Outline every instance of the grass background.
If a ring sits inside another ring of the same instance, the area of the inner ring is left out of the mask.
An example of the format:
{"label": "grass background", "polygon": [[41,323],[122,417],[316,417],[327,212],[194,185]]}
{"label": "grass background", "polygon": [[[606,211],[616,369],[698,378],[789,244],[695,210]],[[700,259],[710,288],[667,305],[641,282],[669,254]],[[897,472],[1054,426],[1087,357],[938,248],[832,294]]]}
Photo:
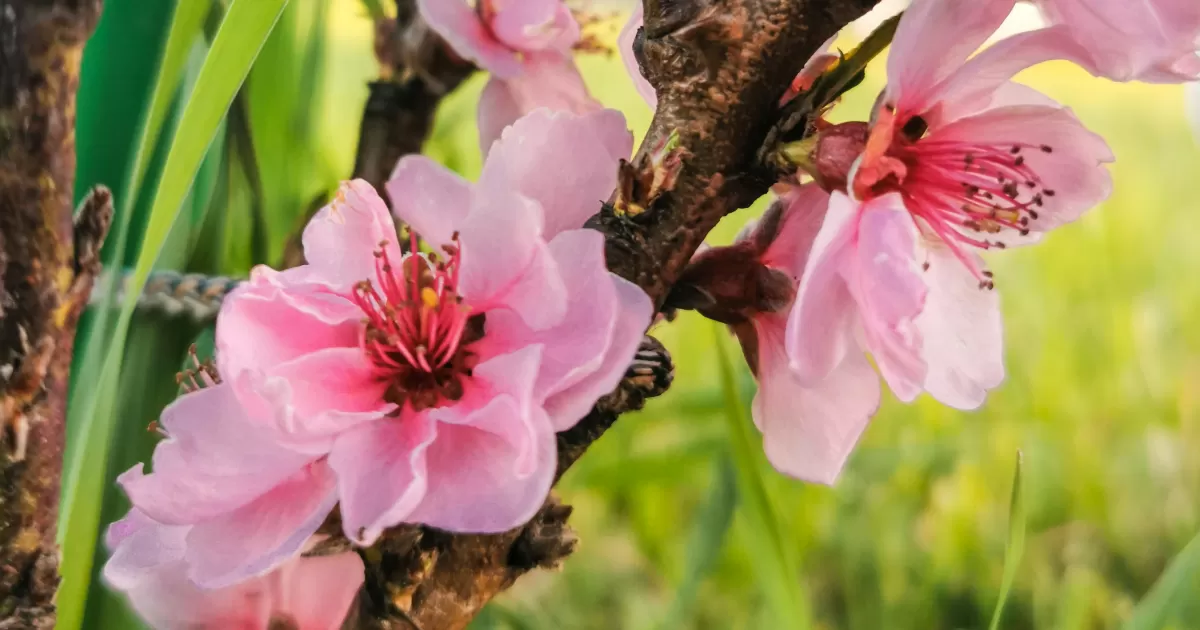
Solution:
{"label": "grass background", "polygon": [[[745,419],[730,411],[731,391],[744,409],[754,386],[734,349],[734,376],[723,386],[715,326],[689,314],[655,331],[676,356],[676,386],[642,412],[624,417],[566,477],[560,487],[583,543],[561,574],[532,574],[485,611],[472,628],[553,629],[760,628],[939,629],[987,627],[1001,587],[1016,450],[1023,450],[1028,537],[1001,627],[1069,630],[1130,627],[1137,604],[1200,525],[1200,259],[1200,150],[1185,123],[1181,87],[1107,84],[1067,65],[1047,64],[1020,77],[1074,108],[1087,125],[1107,138],[1117,155],[1111,200],[1036,247],[991,257],[1006,316],[1008,380],[977,413],[956,412],[925,398],[906,406],[887,400],[835,488],[802,484],[773,472],[757,450],[737,450]],[[375,76],[369,17],[357,0],[291,0],[198,166],[187,200],[172,216],[164,254],[143,248],[165,159],[189,135],[176,129],[225,12],[242,0],[222,2],[186,36],[177,85],[162,80],[173,2],[147,11],[140,0],[108,0],[102,28],[86,52],[79,116],[80,188],[101,181],[115,188],[130,226],[128,242],[105,250],[111,266],[153,259],[156,267],[244,274],[252,263],[274,261],[312,199],[329,191],[351,171],[366,82]],[[176,393],[172,376],[188,343],[204,332],[186,323],[135,315],[125,344],[105,346],[114,324],[91,314],[82,332],[72,403],[72,451],[85,453],[67,477],[105,482],[79,485],[63,527],[66,547],[62,628],[135,628],[120,602],[86,577],[104,560],[94,535],[128,507],[107,481],[150,452],[145,427]],[[444,103],[428,153],[472,178],[480,167],[472,115],[483,78],[477,77]],[[579,61],[594,95],[626,114],[638,138],[651,118],[615,57],[587,56]],[[167,95],[162,133],[151,139],[146,176],[130,180],[133,150],[156,89]],[[1178,603],[1155,628],[1200,628],[1200,580],[1184,573]],[[879,62],[835,114],[838,120],[862,119],[885,77]],[[725,243],[757,209],[728,216],[709,241]],[[103,372],[99,359],[116,355],[125,360],[119,373]],[[94,409],[81,403],[99,391],[116,400]]]}

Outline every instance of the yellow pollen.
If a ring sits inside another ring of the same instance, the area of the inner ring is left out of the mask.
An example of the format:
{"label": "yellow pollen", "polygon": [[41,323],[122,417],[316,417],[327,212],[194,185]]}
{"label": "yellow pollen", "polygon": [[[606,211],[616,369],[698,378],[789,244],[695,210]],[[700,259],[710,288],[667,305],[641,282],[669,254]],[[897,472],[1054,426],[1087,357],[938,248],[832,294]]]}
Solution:
{"label": "yellow pollen", "polygon": [[422,301],[427,308],[432,309],[436,308],[440,302],[436,292],[431,287],[424,287],[421,291],[421,297]]}

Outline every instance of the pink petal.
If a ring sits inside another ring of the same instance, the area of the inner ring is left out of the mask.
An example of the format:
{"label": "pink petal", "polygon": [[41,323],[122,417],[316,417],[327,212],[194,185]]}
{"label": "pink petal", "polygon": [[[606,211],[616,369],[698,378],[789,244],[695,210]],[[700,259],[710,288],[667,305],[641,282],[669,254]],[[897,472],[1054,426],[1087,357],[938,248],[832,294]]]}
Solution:
{"label": "pink petal", "polygon": [[455,52],[493,74],[505,78],[521,74],[521,62],[518,53],[498,41],[483,23],[475,9],[464,0],[418,0],[417,4],[420,14],[434,31],[448,42]]}
{"label": "pink petal", "polygon": [[231,511],[255,499],[305,467],[312,458],[281,447],[267,428],[247,420],[229,385],[222,384],[180,397],[162,413],[162,424],[170,437],[158,445],[153,456],[153,474],[143,476],[140,464],[126,472],[118,479],[135,506],[155,520],[165,524],[191,524]]}
{"label": "pink petal", "polygon": [[371,545],[386,528],[408,520],[411,512],[427,491],[426,451],[437,435],[435,424],[424,414],[413,413],[407,409],[402,415],[365,424],[343,434],[337,440],[329,459],[331,467],[337,475],[343,525],[346,536],[359,545]]}
{"label": "pink petal", "polygon": [[514,2],[492,3],[497,6],[490,25],[495,37],[512,49],[528,52],[547,50],[568,53],[580,37],[580,27],[563,0],[521,0]]}
{"label": "pink petal", "polygon": [[534,381],[541,358],[541,347],[535,345],[482,363],[474,369],[475,387],[456,407],[431,410],[431,415],[440,421],[437,438],[427,453],[429,491],[408,520],[452,531],[467,532],[501,532],[523,524],[539,509],[549,490],[556,468],[556,439],[548,418],[533,398]]}
{"label": "pink petal", "polygon": [[219,371],[226,380],[234,380],[244,372],[270,370],[275,366],[325,348],[342,347],[358,347],[363,315],[361,310],[349,300],[312,287],[284,287],[274,284],[269,274],[258,274],[257,278],[239,287],[225,300],[217,321],[216,336],[216,354]]}
{"label": "pink petal", "polygon": [[336,484],[332,470],[323,461],[315,462],[255,500],[232,512],[193,526],[187,537],[186,559],[189,566],[189,578],[206,589],[224,587],[270,571],[298,555],[307,541],[323,523],[337,501]]}
{"label": "pink petal", "polygon": [[153,578],[153,572],[162,567],[182,560],[186,545],[187,526],[168,526],[157,523],[134,507],[123,519],[111,524],[106,534],[106,545],[112,554],[103,569],[103,577],[110,587],[124,591],[136,588]]}
{"label": "pink petal", "polygon": [[1004,379],[1003,350],[1003,334],[998,293],[993,290],[979,289],[978,279],[944,246],[929,247],[927,257],[930,267],[923,273],[928,289],[925,307],[917,322],[924,340],[923,356],[928,367],[925,389],[942,403],[960,409],[974,409],[983,404],[989,390],[999,385]]}
{"label": "pink petal", "polygon": [[873,355],[882,375],[898,398],[907,402],[912,400],[920,393],[925,377],[925,367],[920,355],[921,337],[915,322],[924,305],[926,289],[916,258],[916,229],[899,196],[891,194],[867,202],[860,213],[856,243],[842,268],[846,284],[858,307],[867,347]]}
{"label": "pink petal", "polygon": [[984,2],[970,2],[935,0],[914,0],[903,15],[892,42],[888,57],[888,99],[903,113],[921,114],[932,104],[941,99],[934,91],[934,87],[958,67],[992,35],[1011,11],[1016,0],[988,0]]}
{"label": "pink petal", "polygon": [[598,399],[614,390],[623,378],[643,338],[653,316],[653,307],[644,291],[640,287],[617,276],[609,274],[616,288],[619,302],[618,318],[602,364],[589,377],[553,393],[545,402],[545,408],[550,416],[556,431],[562,431],[573,426],[588,413]]}
{"label": "pink petal", "polygon": [[651,108],[656,108],[657,104],[656,92],[651,84],[642,74],[633,50],[633,46],[639,29],[643,26],[644,9],[641,3],[637,2],[629,19],[619,35],[617,45],[624,65],[637,91]]}
{"label": "pink petal", "polygon": [[780,200],[786,204],[783,208],[776,234],[761,256],[761,262],[766,265],[786,271],[798,281],[803,277],[813,245],[822,226],[829,203],[830,195],[814,183],[795,188]]}
{"label": "pink petal", "polygon": [[333,435],[360,422],[376,419],[394,410],[396,406],[383,400],[388,383],[379,378],[374,367],[360,347],[322,349],[275,367],[263,381],[255,382],[249,378],[237,383],[240,399],[245,402],[258,392],[266,405],[263,412],[273,408],[283,424],[279,428],[289,436],[301,440]]}
{"label": "pink petal", "polygon": [[125,594],[133,610],[152,627],[167,629],[202,628],[265,628],[268,621],[270,602],[262,580],[253,579],[231,588],[208,590],[199,588],[186,578],[187,567],[184,561],[185,542],[190,526],[166,526],[153,522],[133,509],[126,518],[112,527],[131,529],[117,544],[103,571],[104,581],[108,586]]}
{"label": "pink petal", "polygon": [[591,97],[573,59],[569,56],[553,53],[531,53],[526,58],[523,72],[519,75],[506,78],[495,78],[489,82],[481,96],[478,114],[478,124],[481,150],[487,154],[492,144],[507,127],[523,116],[540,108],[582,114],[599,111],[602,106]]}
{"label": "pink petal", "polygon": [[445,424],[440,427],[438,439],[429,450],[428,459],[430,491],[411,516],[411,520],[450,531],[487,533],[502,532],[524,524],[536,513],[549,493],[556,467],[556,440],[548,418],[540,409],[534,408],[523,414],[511,397],[501,395],[474,414],[468,424],[458,425]]}
{"label": "pink petal", "polygon": [[520,315],[530,328],[543,329],[556,325],[566,313],[567,291],[543,236],[543,210],[534,202],[507,188],[497,186],[490,189],[481,187],[474,206],[461,231],[462,262],[459,290],[473,309],[485,311],[495,308],[508,308]]}
{"label": "pink petal", "polygon": [[535,393],[541,399],[566,388],[589,376],[603,363],[617,320],[618,297],[604,263],[604,236],[594,230],[572,230],[559,235],[549,244],[549,251],[555,260],[565,286],[569,287],[568,308],[563,320],[554,327],[541,331],[533,331],[514,312],[499,310],[488,313],[487,333],[475,348],[482,358],[506,354],[534,344],[541,344],[544,350],[536,379]]}
{"label": "pink petal", "polygon": [[[925,120],[934,130],[942,124],[1004,104],[1000,98],[1000,92],[1012,85],[1011,81],[1019,72],[1042,62],[1063,58],[1081,64],[1088,54],[1058,26],[1018,34],[1004,39],[988,47],[962,65],[936,87],[936,92],[941,103]],[[1039,94],[1040,98],[1026,100],[1021,103],[1059,106],[1050,99]]]}
{"label": "pink petal", "polygon": [[1092,72],[1118,81],[1156,79],[1178,82],[1197,78],[1200,71],[1189,75],[1185,72],[1172,77],[1170,69],[1188,54],[1194,55],[1200,41],[1200,5],[1192,0],[1143,0],[1135,2],[1114,2],[1106,0],[1038,0],[1038,4],[1052,22],[1064,26],[1070,38],[1078,42],[1090,54],[1081,63]]}
{"label": "pink petal", "polygon": [[862,353],[850,352],[822,381],[805,385],[790,368],[783,342],[786,322],[777,316],[765,316],[754,321],[760,342],[758,378],[759,388],[752,407],[755,422],[763,432],[764,450],[771,463],[783,473],[808,481],[831,484],[836,480],[845,462],[879,405],[880,395],[879,379]]}
{"label": "pink petal", "polygon": [[785,341],[792,369],[804,383],[820,382],[843,361],[843,357],[852,344],[851,328],[856,316],[856,306],[843,278],[840,269],[851,245],[859,210],[858,205],[839,192],[831,197],[823,223],[812,244],[799,286],[795,303],[789,317]]}
{"label": "pink petal", "polygon": [[395,225],[387,206],[371,185],[363,180],[355,180],[342,185],[335,200],[318,212],[306,227],[303,236],[304,253],[313,274],[335,289],[349,292],[354,283],[375,278],[375,259],[372,253],[380,248],[380,243],[386,241],[386,249],[392,260],[400,260]]}
{"label": "pink petal", "polygon": [[298,630],[339,630],[364,580],[364,565],[357,553],[342,553],[337,555],[300,558],[286,565],[271,578],[276,582],[273,589],[277,592],[274,611],[286,615],[296,622]]}
{"label": "pink petal", "polygon": [[980,114],[961,119],[939,129],[928,136],[930,140],[983,144],[1047,146],[1052,151],[1029,150],[1023,151],[1027,164],[1043,181],[1043,187],[1055,191],[1055,196],[1045,198],[1045,206],[1038,208],[1039,218],[1027,226],[1032,231],[1045,231],[1072,221],[1111,195],[1112,179],[1104,165],[1115,160],[1103,138],[1087,130],[1069,109],[1034,106],[1011,106],[992,109]]}
{"label": "pink petal", "polygon": [[[507,186],[540,204],[545,215],[543,237],[549,241],[562,231],[581,228],[588,218],[598,213],[602,203],[611,195],[616,185],[618,161],[629,157],[632,149],[632,136],[621,113],[615,110],[604,110],[583,114],[537,110],[514,123],[492,147],[481,174],[479,186],[481,190],[493,190]],[[585,152],[578,147],[589,147]]]}
{"label": "pink petal", "polygon": [[425,156],[409,155],[400,159],[386,186],[396,216],[414,230],[428,243],[438,245],[450,243],[454,234],[465,220],[471,204],[473,186],[455,173]]}

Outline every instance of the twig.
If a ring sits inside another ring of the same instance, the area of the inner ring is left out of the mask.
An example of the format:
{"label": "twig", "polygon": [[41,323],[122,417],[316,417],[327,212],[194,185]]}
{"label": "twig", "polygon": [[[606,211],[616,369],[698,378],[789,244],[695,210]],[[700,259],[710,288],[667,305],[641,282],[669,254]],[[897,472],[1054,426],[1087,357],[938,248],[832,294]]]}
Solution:
{"label": "twig", "polygon": [[65,406],[75,327],[99,268],[98,253],[111,219],[111,196],[106,189],[95,189],[72,221],[72,194],[75,168],[74,115],[82,49],[100,14],[101,0],[0,0],[0,234],[4,234],[0,248],[0,628],[46,629],[54,627],[54,596],[58,583],[58,551],[55,541],[65,426]]}

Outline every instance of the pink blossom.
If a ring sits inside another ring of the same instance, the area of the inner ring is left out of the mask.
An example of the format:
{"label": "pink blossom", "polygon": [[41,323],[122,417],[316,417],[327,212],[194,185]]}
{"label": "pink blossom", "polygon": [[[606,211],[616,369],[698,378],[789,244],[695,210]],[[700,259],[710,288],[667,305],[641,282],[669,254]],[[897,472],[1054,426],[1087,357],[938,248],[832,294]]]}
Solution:
{"label": "pink blossom", "polygon": [[506,127],[522,116],[540,107],[582,114],[597,111],[601,106],[590,96],[572,57],[572,49],[581,36],[578,22],[562,0],[479,0],[474,8],[465,0],[418,0],[418,9],[431,28],[445,39],[455,52],[477,64],[492,75],[482,94],[478,114],[478,123],[481,145],[485,152]]}
{"label": "pink blossom", "polygon": [[192,578],[208,586],[264,572],[296,552],[337,499],[347,538],[368,546],[389,526],[414,521],[453,531],[499,532],[524,524],[542,504],[556,471],[556,432],[569,428],[620,381],[650,321],[652,306],[640,288],[606,271],[602,234],[580,227],[614,188],[617,161],[631,151],[632,139],[619,112],[605,111],[583,116],[541,110],[516,122],[495,144],[475,185],[423,157],[404,158],[387,186],[398,215],[412,228],[409,254],[401,251],[392,217],[375,191],[363,181],[350,182],[307,226],[303,239],[308,265],[281,272],[259,267],[226,301],[217,323],[217,364],[226,383],[182,398],[163,423],[171,438],[158,447],[151,476],[134,469],[123,481],[134,505],[161,523],[192,526],[187,551]]}
{"label": "pink blossom", "polygon": [[1048,19],[1057,26],[1057,38],[1063,34],[1080,45],[1081,50],[1070,58],[1095,74],[1120,81],[1179,82],[1200,78],[1200,3],[1193,0],[1146,0],[1139,2],[1112,0],[1034,0]]}
{"label": "pink blossom", "polygon": [[158,524],[135,509],[108,529],[106,543],[112,555],[103,572],[106,584],[128,596],[133,609],[155,630],[267,630],[278,626],[301,630],[335,630],[340,627],[364,579],[362,562],[355,553],[293,559],[270,573],[228,587],[210,590],[200,588],[188,579],[185,557],[189,527]]}
{"label": "pink blossom", "polygon": [[1039,56],[1005,41],[966,59],[1001,23],[1010,9],[1004,2],[974,3],[915,0],[898,27],[889,61],[889,83],[876,108],[866,149],[851,177],[851,197],[835,192],[815,244],[788,331],[787,344],[793,366],[806,383],[826,377],[859,343],[870,351],[889,386],[901,400],[913,400],[923,389],[946,404],[960,408],[976,408],[1003,377],[1000,314],[991,276],[977,252],[1034,242],[1039,234],[1075,219],[1109,195],[1112,181],[1103,165],[1113,158],[1103,139],[1085,129],[1071,111],[1008,79]]}
{"label": "pink blossom", "polygon": [[805,382],[792,368],[785,350],[786,332],[797,286],[803,276],[830,197],[815,183],[790,190],[768,210],[764,217],[731,247],[707,249],[695,257],[680,282],[694,282],[711,307],[697,309],[707,317],[730,324],[760,385],[751,408],[755,424],[762,432],[766,456],[778,470],[801,479],[828,484],[833,483],[881,400],[879,379],[863,353],[844,353],[837,365],[821,378]]}

